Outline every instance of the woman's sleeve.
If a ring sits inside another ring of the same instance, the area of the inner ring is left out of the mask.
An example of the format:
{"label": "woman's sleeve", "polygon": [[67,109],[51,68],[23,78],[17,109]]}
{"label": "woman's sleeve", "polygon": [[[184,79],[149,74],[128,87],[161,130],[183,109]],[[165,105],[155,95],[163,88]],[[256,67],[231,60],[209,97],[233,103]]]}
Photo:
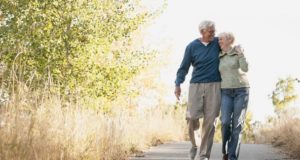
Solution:
{"label": "woman's sleeve", "polygon": [[244,55],[243,54],[239,54],[241,55],[238,55],[239,59],[239,64],[242,71],[247,72],[248,72],[248,63]]}

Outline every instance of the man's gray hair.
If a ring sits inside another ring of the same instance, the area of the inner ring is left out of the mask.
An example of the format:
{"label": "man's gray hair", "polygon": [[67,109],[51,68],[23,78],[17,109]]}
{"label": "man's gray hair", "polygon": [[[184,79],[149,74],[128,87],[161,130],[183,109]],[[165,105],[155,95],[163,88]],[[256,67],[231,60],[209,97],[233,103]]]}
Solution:
{"label": "man's gray hair", "polygon": [[199,25],[199,32],[201,32],[201,31],[210,27],[215,27],[215,23],[213,21],[205,20],[206,21],[202,21]]}

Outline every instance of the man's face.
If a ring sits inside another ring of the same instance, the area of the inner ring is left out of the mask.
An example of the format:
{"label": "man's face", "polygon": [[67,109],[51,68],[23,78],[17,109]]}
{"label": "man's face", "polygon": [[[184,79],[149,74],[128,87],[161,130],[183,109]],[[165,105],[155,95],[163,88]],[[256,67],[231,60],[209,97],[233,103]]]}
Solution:
{"label": "man's face", "polygon": [[201,34],[202,34],[203,39],[206,39],[210,41],[213,41],[213,39],[215,35],[215,28],[213,27],[209,27],[207,28],[202,30]]}

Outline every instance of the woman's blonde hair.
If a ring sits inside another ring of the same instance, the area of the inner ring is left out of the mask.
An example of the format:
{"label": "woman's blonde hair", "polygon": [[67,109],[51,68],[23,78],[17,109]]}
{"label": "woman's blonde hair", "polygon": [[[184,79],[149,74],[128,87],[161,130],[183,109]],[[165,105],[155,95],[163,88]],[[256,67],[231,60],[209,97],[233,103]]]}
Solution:
{"label": "woman's blonde hair", "polygon": [[233,34],[234,33],[228,32],[221,32],[223,33],[219,33],[218,37],[222,37],[229,41],[231,41],[231,45],[232,43],[233,45],[235,38]]}

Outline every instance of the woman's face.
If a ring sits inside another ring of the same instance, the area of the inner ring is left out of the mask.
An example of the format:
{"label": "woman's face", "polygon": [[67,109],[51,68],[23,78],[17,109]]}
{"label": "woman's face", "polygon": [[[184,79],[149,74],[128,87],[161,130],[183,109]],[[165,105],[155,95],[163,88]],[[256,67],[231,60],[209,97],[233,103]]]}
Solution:
{"label": "woman's face", "polygon": [[231,40],[226,39],[228,38],[223,37],[219,37],[219,44],[221,48],[221,49],[225,49],[231,47],[231,43],[232,45]]}

